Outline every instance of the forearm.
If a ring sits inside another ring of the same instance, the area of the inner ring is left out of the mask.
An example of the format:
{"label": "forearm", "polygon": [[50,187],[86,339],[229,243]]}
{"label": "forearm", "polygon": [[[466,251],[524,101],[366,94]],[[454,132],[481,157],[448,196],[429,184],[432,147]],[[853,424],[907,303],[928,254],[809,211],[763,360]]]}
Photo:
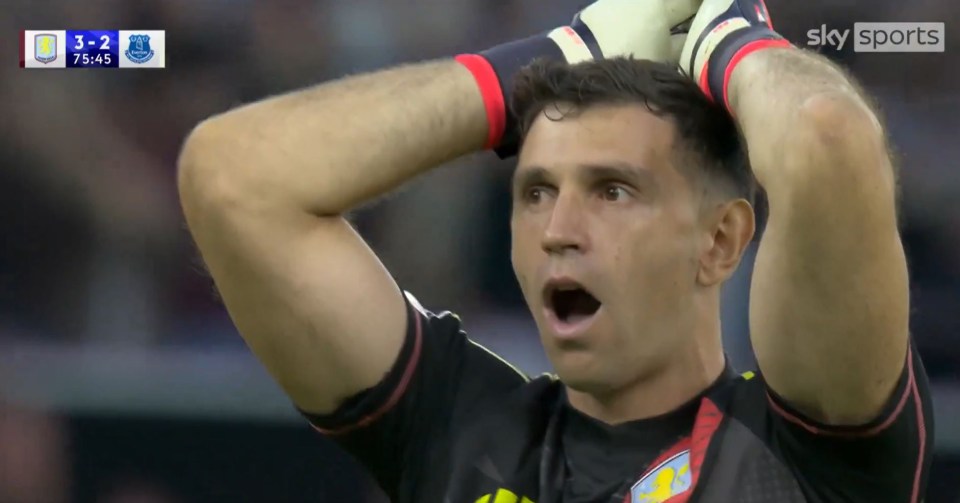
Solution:
{"label": "forearm", "polygon": [[779,191],[796,189],[804,179],[818,185],[827,182],[839,190],[846,190],[860,184],[860,176],[892,179],[887,160],[882,128],[857,85],[842,71],[823,57],[793,48],[775,49],[752,52],[736,66],[730,80],[729,102],[747,143],[752,168],[761,184],[771,193],[771,203]]}
{"label": "forearm", "polygon": [[305,211],[317,215],[338,215],[396,187],[416,175],[442,163],[482,148],[487,135],[487,121],[482,99],[473,76],[459,64],[450,60],[410,65],[345,79],[254,103],[210,119],[198,126],[185,146],[181,162],[181,186],[201,184],[204,190],[225,191],[259,205]]}

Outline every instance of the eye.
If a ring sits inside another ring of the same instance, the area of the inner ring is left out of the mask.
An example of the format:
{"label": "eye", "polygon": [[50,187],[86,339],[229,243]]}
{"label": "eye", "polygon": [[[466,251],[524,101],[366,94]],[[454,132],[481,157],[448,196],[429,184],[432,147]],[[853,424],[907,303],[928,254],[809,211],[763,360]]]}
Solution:
{"label": "eye", "polygon": [[607,184],[602,189],[602,196],[604,200],[613,202],[620,201],[626,198],[629,194],[625,187],[615,184]]}
{"label": "eye", "polygon": [[522,197],[524,202],[528,204],[538,204],[548,197],[547,189],[542,186],[533,186],[526,189],[523,193]]}
{"label": "eye", "polygon": [[524,201],[530,203],[534,203],[538,202],[543,198],[542,189],[538,187],[534,187],[526,190],[523,197]]}

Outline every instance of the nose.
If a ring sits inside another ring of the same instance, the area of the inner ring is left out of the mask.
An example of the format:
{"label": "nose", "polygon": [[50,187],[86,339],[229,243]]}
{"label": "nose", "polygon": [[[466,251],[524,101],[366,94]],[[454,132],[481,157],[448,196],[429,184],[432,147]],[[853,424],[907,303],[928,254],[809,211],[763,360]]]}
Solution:
{"label": "nose", "polygon": [[583,199],[573,191],[565,193],[561,192],[557,197],[541,239],[543,250],[549,254],[562,254],[574,251],[582,252],[586,250],[589,244],[589,236],[587,226],[586,209]]}

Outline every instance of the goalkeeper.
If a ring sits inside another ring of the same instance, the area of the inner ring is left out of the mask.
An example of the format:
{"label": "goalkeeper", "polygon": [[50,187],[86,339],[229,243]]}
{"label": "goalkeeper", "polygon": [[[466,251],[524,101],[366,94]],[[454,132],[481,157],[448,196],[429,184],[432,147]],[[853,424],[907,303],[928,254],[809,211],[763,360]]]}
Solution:
{"label": "goalkeeper", "polygon": [[[250,104],[203,122],[190,134],[180,158],[179,185],[188,224],[233,320],[246,342],[315,428],[357,456],[394,502],[429,503],[919,502],[926,484],[933,438],[930,398],[924,371],[908,336],[908,279],[896,218],[895,176],[881,123],[852,78],[821,58],[791,46],[775,32],[761,0],[598,0],[579,13],[571,24],[489,50],[352,77]],[[513,181],[512,264],[556,376],[527,377],[467,338],[458,317],[425,309],[395,281],[342,215],[440,164],[483,148],[519,158]],[[769,194],[769,219],[756,259],[750,303],[750,329],[759,369],[739,374],[730,368],[721,347],[720,292],[755,233],[753,201],[757,180]]]}

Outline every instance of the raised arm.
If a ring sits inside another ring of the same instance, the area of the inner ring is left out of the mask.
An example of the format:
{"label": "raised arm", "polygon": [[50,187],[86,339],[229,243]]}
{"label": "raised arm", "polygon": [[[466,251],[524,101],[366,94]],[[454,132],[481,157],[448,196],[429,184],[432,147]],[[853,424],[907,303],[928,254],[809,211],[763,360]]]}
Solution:
{"label": "raised arm", "polygon": [[371,250],[344,219],[342,214],[429,168],[481,147],[486,136],[486,119],[482,100],[470,72],[452,60],[408,66],[339,81],[262,101],[210,119],[197,126],[187,141],[180,160],[179,186],[187,223],[233,320],[247,344],[300,408],[314,412],[330,412],[345,398],[378,382],[395,360],[403,340],[406,316],[401,292]]}
{"label": "raised arm", "polygon": [[769,222],[756,259],[750,303],[751,334],[759,364],[771,388],[812,417],[831,424],[860,424],[877,416],[893,392],[904,365],[908,338],[908,283],[906,262],[897,227],[895,177],[881,125],[849,77],[822,58],[795,48],[760,50],[743,59],[730,80],[730,104],[745,137],[755,175],[768,192],[770,204]]}
{"label": "raised arm", "polygon": [[906,264],[897,226],[895,176],[880,123],[852,78],[820,56],[793,47],[774,31],[763,0],[706,0],[694,21],[680,63],[708,95],[729,109],[742,131],[753,171],[768,194],[770,215],[755,264],[750,305],[751,336],[758,362],[770,388],[812,419],[835,425],[861,424],[877,417],[890,398],[904,369],[908,340],[908,285]]}

